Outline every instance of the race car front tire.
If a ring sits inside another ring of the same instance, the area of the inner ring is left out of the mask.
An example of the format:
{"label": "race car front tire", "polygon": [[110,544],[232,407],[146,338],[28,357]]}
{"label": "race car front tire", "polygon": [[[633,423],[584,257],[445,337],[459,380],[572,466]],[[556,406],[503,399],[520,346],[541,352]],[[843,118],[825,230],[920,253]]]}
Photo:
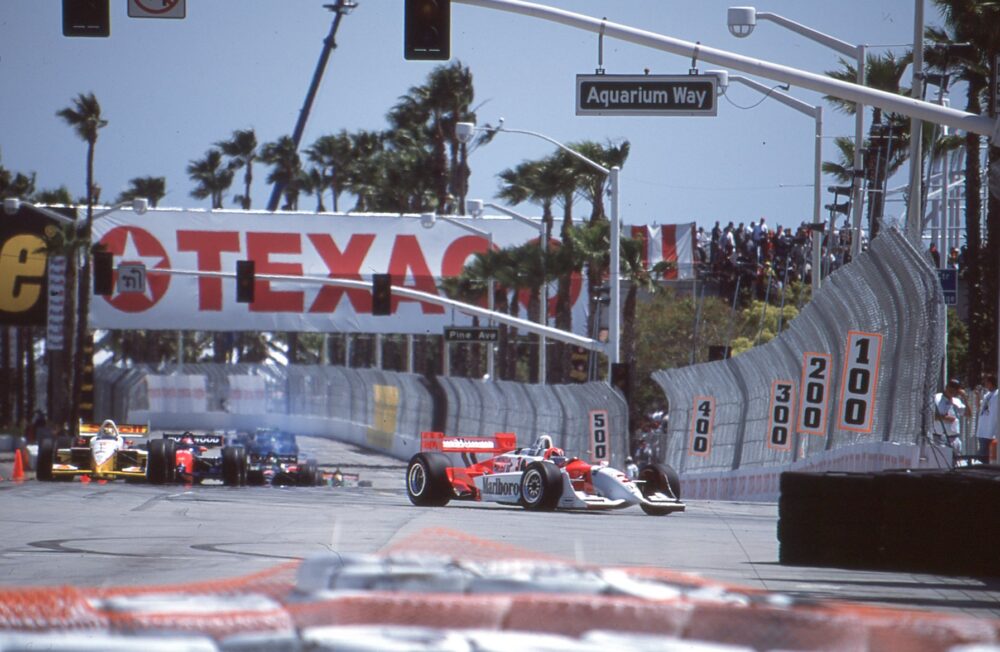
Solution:
{"label": "race car front tire", "polygon": [[177,482],[177,461],[176,463],[177,442],[171,439],[164,439],[164,452],[166,460],[163,477],[164,483],[171,484]]}
{"label": "race car front tire", "polygon": [[167,440],[163,439],[154,439],[148,442],[147,470],[147,477],[150,483],[155,484],[164,484],[167,480],[167,467],[169,466],[166,447]]}
{"label": "race car front tire", "polygon": [[245,450],[241,447],[225,447],[222,451],[222,470],[223,484],[227,486],[243,486],[246,482],[246,457]]}
{"label": "race car front tire", "polygon": [[[669,465],[657,463],[649,463],[640,468],[638,478],[642,483],[640,487],[644,497],[656,493],[661,493],[680,501],[680,483],[678,473]],[[648,515],[668,515],[674,511],[671,507],[662,508],[641,502],[640,507]]]}
{"label": "race car front tire", "polygon": [[408,465],[406,479],[407,493],[410,500],[414,505],[423,506],[445,506],[453,496],[453,491],[448,475],[449,460],[446,455],[439,453],[418,453],[412,457]]}
{"label": "race car front tire", "polygon": [[39,441],[36,466],[36,478],[40,481],[53,481],[53,474],[52,470],[55,456],[56,446],[56,440],[52,437],[45,437]]}
{"label": "race car front tire", "polygon": [[563,485],[561,470],[554,464],[536,461],[526,467],[521,478],[521,502],[526,509],[536,511],[551,511],[556,508],[561,497]]}

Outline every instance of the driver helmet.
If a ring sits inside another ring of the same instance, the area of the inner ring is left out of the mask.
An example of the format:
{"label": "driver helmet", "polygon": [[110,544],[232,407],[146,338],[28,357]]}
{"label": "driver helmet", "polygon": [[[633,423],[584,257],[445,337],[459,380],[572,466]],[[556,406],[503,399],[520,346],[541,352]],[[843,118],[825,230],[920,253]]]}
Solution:
{"label": "driver helmet", "polygon": [[566,459],[564,450],[560,448],[552,446],[547,449],[544,453],[544,459],[548,460],[559,466],[563,466],[567,460]]}
{"label": "driver helmet", "polygon": [[97,436],[100,439],[116,439],[118,436],[118,431],[113,421],[109,420],[105,420],[102,424]]}
{"label": "driver helmet", "polygon": [[189,432],[185,432],[181,439],[181,444],[184,446],[194,446],[195,443],[192,434]]}

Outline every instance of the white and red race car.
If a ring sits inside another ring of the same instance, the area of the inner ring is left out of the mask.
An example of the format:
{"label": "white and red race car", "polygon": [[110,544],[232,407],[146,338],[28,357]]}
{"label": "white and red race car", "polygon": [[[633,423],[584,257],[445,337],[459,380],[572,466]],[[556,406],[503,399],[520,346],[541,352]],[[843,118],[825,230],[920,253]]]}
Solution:
{"label": "white and red race car", "polygon": [[[568,458],[561,449],[554,447],[550,436],[542,435],[530,448],[517,448],[514,433],[497,433],[493,438],[479,437],[447,436],[438,432],[423,432],[421,438],[421,452],[414,455],[408,463],[406,483],[409,500],[417,506],[442,506],[453,500],[475,500],[522,506],[530,510],[546,511],[558,509],[575,510],[619,509],[638,504],[649,515],[665,515],[686,510],[680,499],[679,477],[671,467],[661,464],[648,464],[641,467],[637,478],[633,480],[624,473],[605,464],[593,464],[577,458]],[[450,454],[461,454],[465,466],[453,466]],[[491,454],[490,458],[480,461],[475,457],[480,454]]]}

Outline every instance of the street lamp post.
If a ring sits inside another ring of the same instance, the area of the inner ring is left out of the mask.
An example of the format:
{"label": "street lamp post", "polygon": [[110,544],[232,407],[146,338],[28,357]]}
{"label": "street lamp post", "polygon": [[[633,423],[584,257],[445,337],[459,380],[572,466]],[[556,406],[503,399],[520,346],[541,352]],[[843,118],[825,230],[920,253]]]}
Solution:
{"label": "street lamp post", "polygon": [[[437,220],[446,222],[469,232],[485,237],[488,244],[488,252],[492,252],[494,244],[492,232],[468,224],[463,221],[448,216],[426,213],[421,215],[421,225],[425,228],[433,228]],[[495,381],[495,357],[494,344],[490,341],[487,348],[487,371],[490,381]],[[487,306],[489,311],[493,313],[495,306],[495,282],[492,274],[487,281]],[[491,318],[489,324],[493,323]]]}
{"label": "street lamp post", "polygon": [[[543,271],[547,260],[549,243],[544,222],[532,219],[503,206],[494,203],[481,200],[470,200],[467,204],[471,215],[476,219],[482,215],[483,207],[490,207],[520,222],[534,227],[539,230],[543,253]],[[543,334],[539,334],[539,377],[541,385],[547,383],[547,337]],[[540,324],[548,325],[548,285],[543,273],[542,292],[540,312],[538,319]]]}
{"label": "street lamp post", "polygon": [[[757,11],[755,7],[749,6],[729,7],[727,14],[727,21],[730,33],[739,38],[745,38],[753,32],[757,19],[768,20],[797,33],[856,60],[856,82],[860,87],[865,85],[865,67],[866,45],[854,45],[773,13]],[[857,257],[861,243],[862,189],[860,179],[862,172],[862,148],[864,141],[864,106],[858,101],[855,105],[855,144],[853,162],[853,173],[852,260]]]}
{"label": "street lamp post", "polygon": [[[776,89],[746,77],[732,74],[724,70],[709,70],[706,74],[713,74],[718,78],[719,94],[724,94],[730,81],[738,82],[774,99],[799,112],[814,118],[814,162],[813,225],[823,221],[820,214],[821,208],[822,139],[823,133],[823,111],[822,106],[808,104]],[[812,289],[815,293],[820,288],[819,259],[819,247],[814,244],[813,261]]]}
{"label": "street lamp post", "polygon": [[609,365],[608,378],[611,374],[611,365],[620,362],[620,166],[614,166],[609,169],[599,164],[560,142],[541,133],[525,130],[505,128],[501,118],[499,127],[478,127],[472,122],[456,122],[456,135],[461,142],[468,142],[476,130],[494,133],[501,132],[529,135],[547,141],[607,177],[609,181],[611,198],[610,223],[610,275],[609,339],[606,351]]}

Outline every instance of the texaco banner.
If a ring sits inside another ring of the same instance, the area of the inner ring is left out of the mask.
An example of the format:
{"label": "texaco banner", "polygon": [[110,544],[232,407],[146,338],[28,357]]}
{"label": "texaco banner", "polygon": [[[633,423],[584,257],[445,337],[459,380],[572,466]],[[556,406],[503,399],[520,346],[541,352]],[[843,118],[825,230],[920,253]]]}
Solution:
{"label": "texaco banner", "polygon": [[[393,284],[444,296],[438,287],[442,278],[457,276],[476,253],[487,251],[488,238],[439,219],[431,229],[422,226],[420,216],[282,213],[164,209],[138,215],[128,211],[114,213],[94,223],[94,237],[113,254],[115,267],[122,263],[143,263],[148,270],[165,269],[235,272],[236,260],[253,259],[256,273],[370,281],[373,273],[390,273]],[[236,303],[234,278],[187,277],[148,273],[145,291],[94,298],[90,320],[93,328],[347,332],[439,334],[445,326],[471,326],[471,317],[434,305],[395,296],[392,316],[372,316],[370,291],[285,281],[256,280],[254,303]],[[488,217],[478,219],[457,218],[472,228],[491,233],[496,249],[538,239],[538,229],[511,219]],[[584,330],[586,299],[580,277],[571,282],[575,329]],[[521,294],[518,316],[526,319],[527,292]],[[550,289],[549,314],[555,316],[555,282]]]}

